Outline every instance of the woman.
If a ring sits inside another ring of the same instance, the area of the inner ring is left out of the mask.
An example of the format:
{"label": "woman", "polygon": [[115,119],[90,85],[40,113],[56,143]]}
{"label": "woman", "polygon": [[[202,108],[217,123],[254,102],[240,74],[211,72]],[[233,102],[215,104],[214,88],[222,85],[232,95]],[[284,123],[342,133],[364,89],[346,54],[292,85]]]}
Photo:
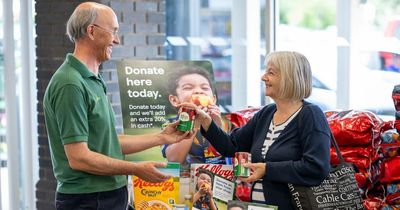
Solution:
{"label": "woman", "polygon": [[[312,77],[310,65],[305,56],[296,52],[273,52],[266,57],[267,69],[262,78],[266,86],[266,95],[272,98],[275,103],[264,107],[243,127],[233,130],[229,135],[218,127],[211,117],[198,107],[196,107],[197,119],[201,124],[202,133],[223,156],[233,157],[236,152],[250,152],[252,156],[252,163],[247,165],[253,172],[251,176],[241,180],[249,182],[253,182],[252,197],[253,202],[275,205],[280,209],[289,210],[294,208],[290,202],[291,196],[288,189],[287,183],[308,186],[314,186],[320,184],[328,175],[330,168],[330,130],[326,119],[320,108],[303,100],[310,96],[312,88]],[[188,106],[195,107],[190,104],[184,104]]]}

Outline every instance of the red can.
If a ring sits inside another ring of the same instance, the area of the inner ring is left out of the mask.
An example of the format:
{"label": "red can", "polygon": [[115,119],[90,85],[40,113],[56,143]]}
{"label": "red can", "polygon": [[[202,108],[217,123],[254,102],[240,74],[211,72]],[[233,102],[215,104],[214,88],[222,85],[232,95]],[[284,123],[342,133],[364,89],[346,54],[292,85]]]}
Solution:
{"label": "red can", "polygon": [[246,177],[250,176],[250,169],[243,166],[244,163],[251,163],[251,154],[246,152],[237,152],[235,153],[234,166],[234,175],[238,177]]}
{"label": "red can", "polygon": [[194,124],[194,123],[196,112],[194,109],[191,109],[186,107],[182,107],[179,114],[179,123],[177,127],[177,130],[184,132],[193,130]]}

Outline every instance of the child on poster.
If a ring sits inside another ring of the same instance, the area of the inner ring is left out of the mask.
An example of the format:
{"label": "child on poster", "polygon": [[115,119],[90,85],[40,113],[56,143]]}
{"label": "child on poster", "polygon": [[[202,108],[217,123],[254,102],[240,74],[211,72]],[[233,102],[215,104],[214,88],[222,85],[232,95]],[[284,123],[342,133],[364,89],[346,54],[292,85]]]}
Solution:
{"label": "child on poster", "polygon": [[[200,66],[188,66],[173,72],[169,77],[168,83],[169,99],[172,106],[177,107],[179,103],[187,102],[191,102],[201,106],[204,110],[210,114],[215,122],[220,125],[222,124],[221,113],[219,108],[216,104],[217,97],[213,92],[212,81],[209,72]],[[169,145],[164,145],[162,149],[162,154],[169,161],[181,163],[182,170],[189,170],[189,163],[224,163],[224,159],[211,145],[207,139],[206,139],[198,132],[195,139],[193,141],[187,140],[181,141],[180,143]]]}
{"label": "child on poster", "polygon": [[196,208],[200,210],[216,210],[218,209],[216,204],[213,198],[213,185],[212,187],[213,181],[213,176],[210,171],[204,170],[199,170],[198,178],[197,180],[196,187],[196,191],[193,196],[193,208]]}

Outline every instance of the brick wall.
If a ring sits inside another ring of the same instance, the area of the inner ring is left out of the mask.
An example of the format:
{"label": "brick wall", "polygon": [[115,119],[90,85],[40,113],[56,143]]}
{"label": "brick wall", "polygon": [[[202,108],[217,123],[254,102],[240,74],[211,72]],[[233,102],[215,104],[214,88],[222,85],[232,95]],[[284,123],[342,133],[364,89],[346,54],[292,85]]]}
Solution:
{"label": "brick wall", "polygon": [[[37,36],[36,40],[37,68],[38,111],[39,155],[39,181],[36,186],[37,209],[44,210],[55,209],[54,204],[54,197],[56,185],[55,179],[53,175],[46,130],[44,123],[44,119],[42,106],[43,96],[49,80],[54,72],[63,61],[67,52],[73,52],[73,45],[68,39],[65,34],[65,26],[67,19],[78,4],[85,1],[75,0],[65,1],[43,0],[36,0],[35,10],[37,14],[35,19]],[[120,24],[120,28],[119,32],[121,40],[121,45],[113,48],[113,58],[102,65],[101,70],[107,84],[109,97],[115,111],[117,120],[117,129],[120,133],[122,129],[122,122],[118,86],[116,67],[116,61],[127,58],[132,59],[166,59],[164,46],[165,34],[165,0],[96,0],[99,2],[111,6],[117,15]]]}

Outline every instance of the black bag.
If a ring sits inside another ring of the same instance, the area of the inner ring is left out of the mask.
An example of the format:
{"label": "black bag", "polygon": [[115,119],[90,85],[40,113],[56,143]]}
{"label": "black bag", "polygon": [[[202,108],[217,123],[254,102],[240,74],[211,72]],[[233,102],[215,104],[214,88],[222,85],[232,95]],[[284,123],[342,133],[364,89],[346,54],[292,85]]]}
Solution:
{"label": "black bag", "polygon": [[299,210],[314,210],[318,209],[331,210],[339,210],[348,209],[355,210],[364,209],[360,191],[355,176],[355,170],[353,165],[345,162],[332,133],[331,134],[331,140],[334,146],[340,161],[339,165],[332,167],[331,171],[328,176],[320,185],[312,187],[299,186],[288,183],[289,191],[292,196],[292,200],[293,206]]}

